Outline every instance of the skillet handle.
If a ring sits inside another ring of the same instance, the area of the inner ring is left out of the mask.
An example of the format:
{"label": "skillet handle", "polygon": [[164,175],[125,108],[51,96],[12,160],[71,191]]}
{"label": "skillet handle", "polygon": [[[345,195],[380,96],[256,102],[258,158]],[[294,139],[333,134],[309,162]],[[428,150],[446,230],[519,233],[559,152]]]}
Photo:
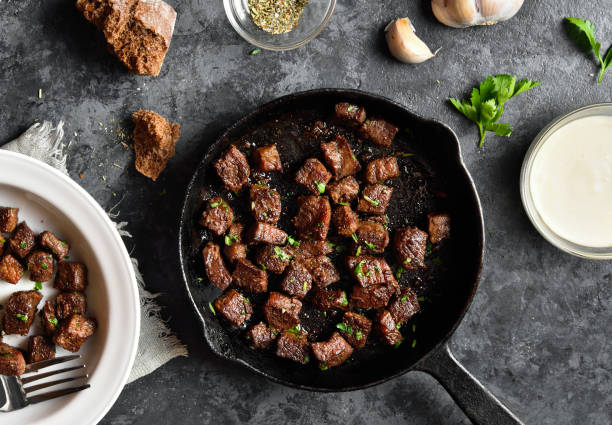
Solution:
{"label": "skillet handle", "polygon": [[414,369],[431,374],[447,391],[472,422],[477,425],[524,425],[522,421],[518,418],[507,408],[468,371],[460,364],[451,352],[449,346],[445,343],[416,365]]}

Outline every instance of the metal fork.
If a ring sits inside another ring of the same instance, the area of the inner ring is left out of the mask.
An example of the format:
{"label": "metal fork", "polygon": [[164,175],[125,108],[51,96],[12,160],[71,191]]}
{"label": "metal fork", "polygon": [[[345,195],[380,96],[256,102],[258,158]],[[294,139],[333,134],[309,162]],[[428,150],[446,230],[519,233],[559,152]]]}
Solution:
{"label": "metal fork", "polygon": [[65,368],[39,374],[29,375],[29,374],[51,366],[82,358],[80,355],[70,355],[29,364],[26,368],[26,372],[20,377],[16,377],[0,375],[0,412],[7,412],[24,408],[29,405],[49,400],[83,390],[89,388],[89,384],[52,391],[33,396],[28,395],[41,389],[80,379],[88,378],[88,374],[82,374],[78,376],[69,377],[33,385],[27,385],[42,379],[71,371],[80,370],[87,368],[85,364]]}

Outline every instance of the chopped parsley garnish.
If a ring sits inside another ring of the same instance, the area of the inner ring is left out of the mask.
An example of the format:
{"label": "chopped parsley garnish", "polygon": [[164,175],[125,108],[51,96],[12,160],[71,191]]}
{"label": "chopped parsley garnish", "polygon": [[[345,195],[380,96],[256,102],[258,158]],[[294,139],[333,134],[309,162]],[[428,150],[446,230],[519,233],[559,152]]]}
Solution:
{"label": "chopped parsley garnish", "polygon": [[406,302],[407,300],[407,295],[404,295],[401,299],[400,301],[402,302]]}
{"label": "chopped parsley garnish", "polygon": [[416,348],[415,347],[417,343],[416,339],[413,339],[411,346],[412,348]]}
{"label": "chopped parsley garnish", "polygon": [[300,246],[300,242],[293,238],[294,237],[288,236],[287,235],[287,240],[288,244],[292,246],[298,247]]}
{"label": "chopped parsley garnish", "polygon": [[227,246],[231,246],[237,241],[239,237],[238,235],[229,234],[225,236],[225,243]]}
{"label": "chopped parsley garnish", "polygon": [[295,327],[288,329],[287,328],[287,332],[295,334],[296,336],[300,336],[300,330],[298,326],[295,326]]}
{"label": "chopped parsley garnish", "polygon": [[335,326],[339,329],[345,332],[350,336],[352,336],[354,332],[352,327],[349,325],[344,324],[346,323],[339,323]]}
{"label": "chopped parsley garnish", "polygon": [[25,249],[27,246],[26,242],[25,241],[21,241],[19,245],[21,249]]}
{"label": "chopped parsley garnish", "polygon": [[411,258],[407,258],[404,260],[404,264],[408,264],[411,263],[412,259]]}
{"label": "chopped parsley garnish", "polygon": [[259,48],[253,50],[248,54],[252,55],[256,55],[260,53],[261,51],[261,49],[257,49]]}
{"label": "chopped parsley garnish", "polygon": [[282,259],[280,260],[283,261],[287,261],[291,259],[291,257],[281,248],[277,246],[275,246],[274,249],[275,257]]}
{"label": "chopped parsley garnish", "polygon": [[309,356],[307,354],[304,358],[304,363],[308,363],[310,360]]}
{"label": "chopped parsley garnish", "polygon": [[283,315],[286,311],[286,309],[285,308],[281,308],[281,312]]}
{"label": "chopped parsley garnish", "polygon": [[412,332],[416,332],[416,324],[413,324],[412,327]]}
{"label": "chopped parsley garnish", "polygon": [[405,270],[400,266],[397,270],[395,276],[398,279],[400,279],[402,275],[402,274]]}
{"label": "chopped parsley garnish", "polygon": [[267,269],[265,265],[261,264],[260,265],[261,269],[264,271],[268,270]]}
{"label": "chopped parsley garnish", "polygon": [[24,322],[26,322],[28,321],[28,317],[27,313],[26,315],[18,313],[17,312],[16,317],[19,319]]}
{"label": "chopped parsley garnish", "polygon": [[255,210],[255,202],[251,202],[251,209],[254,210]]}
{"label": "chopped parsley garnish", "polygon": [[348,301],[347,297],[346,292],[343,291],[343,296],[342,300],[341,305],[345,306],[348,305]]}
{"label": "chopped parsley garnish", "polygon": [[197,277],[196,279],[200,282],[202,282],[204,279],[201,277]]}
{"label": "chopped parsley garnish", "polygon": [[303,283],[303,291],[306,292],[308,287],[308,283],[309,282],[305,281]]}
{"label": "chopped parsley garnish", "polygon": [[223,202],[219,201],[216,201],[218,202],[214,202],[210,204],[211,209],[212,208],[215,208],[219,206]]}
{"label": "chopped parsley garnish", "polygon": [[358,238],[356,234],[354,233],[350,235],[352,236],[351,237],[354,241],[356,243],[358,242]]}
{"label": "chopped parsley garnish", "polygon": [[360,341],[361,340],[363,336],[362,331],[357,331],[355,334],[355,336],[356,340]]}
{"label": "chopped parsley garnish", "polygon": [[78,313],[76,314],[80,313],[78,309],[73,309],[73,313]]}
{"label": "chopped parsley garnish", "polygon": [[209,301],[208,306],[213,315],[216,315],[216,311],[211,302],[210,303]]}
{"label": "chopped parsley garnish", "polygon": [[320,184],[318,181],[314,180],[313,182],[315,185],[318,191],[322,194],[325,192],[326,188],[326,184],[321,182]]}
{"label": "chopped parsley garnish", "polygon": [[403,157],[410,157],[415,155],[412,153],[398,152],[398,156],[399,155]]}
{"label": "chopped parsley garnish", "polygon": [[396,329],[398,329],[398,331],[401,327],[402,326],[401,323],[397,323],[396,325]]}
{"label": "chopped parsley garnish", "polygon": [[425,251],[426,256],[427,256],[431,255],[432,251],[432,245],[430,241],[428,241],[426,245],[426,253]]}
{"label": "chopped parsley garnish", "polygon": [[317,225],[318,228],[322,228],[324,225],[324,223],[322,222],[318,222]]}
{"label": "chopped parsley garnish", "polygon": [[360,247],[359,245],[356,252],[356,256],[360,256],[362,249],[361,245]]}
{"label": "chopped parsley garnish", "polygon": [[365,262],[365,260],[361,260],[357,265],[354,270],[357,276],[362,277],[364,276],[363,269],[363,265]]}
{"label": "chopped parsley garnish", "polygon": [[0,243],[4,244],[6,241],[4,238],[0,237]]}
{"label": "chopped parsley garnish", "polygon": [[327,363],[323,362],[319,365],[320,370],[324,371],[328,369],[328,367]]}
{"label": "chopped parsley garnish", "polygon": [[34,289],[40,291],[42,288],[42,282],[35,282],[34,287]]}
{"label": "chopped parsley garnish", "polygon": [[61,245],[65,245],[64,246],[68,244],[64,241],[59,241]]}
{"label": "chopped parsley garnish", "polygon": [[53,318],[49,318],[48,320],[53,326],[57,326],[58,324],[58,319],[54,317]]}
{"label": "chopped parsley garnish", "polygon": [[350,112],[354,109],[354,105],[349,105],[347,109],[348,112]]}
{"label": "chopped parsley garnish", "polygon": [[400,346],[403,341],[404,340],[402,340],[398,341],[398,342],[394,344],[394,348],[396,349]]}
{"label": "chopped parsley garnish", "polygon": [[380,202],[379,200],[375,200],[366,195],[363,195],[364,199],[370,203],[374,206],[379,206]]}
{"label": "chopped parsley garnish", "polygon": [[376,245],[375,245],[372,243],[368,241],[364,241],[364,243],[369,249],[374,251],[375,249],[376,251]]}
{"label": "chopped parsley garnish", "polygon": [[338,202],[338,205],[347,206],[348,206],[348,203],[346,202]]}
{"label": "chopped parsley garnish", "polygon": [[47,270],[48,268],[48,267],[46,263],[42,263],[41,266],[42,269]]}

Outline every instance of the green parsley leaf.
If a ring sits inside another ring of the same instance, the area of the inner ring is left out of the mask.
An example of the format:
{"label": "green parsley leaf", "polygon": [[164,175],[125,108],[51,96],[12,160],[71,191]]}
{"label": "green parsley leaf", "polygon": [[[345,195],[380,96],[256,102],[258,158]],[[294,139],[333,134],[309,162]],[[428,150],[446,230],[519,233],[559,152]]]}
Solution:
{"label": "green parsley leaf", "polygon": [[42,282],[35,282],[34,287],[34,289],[38,291],[42,290]]}
{"label": "green parsley leaf", "polygon": [[320,370],[324,371],[328,369],[328,367],[327,363],[323,362],[319,365]]}
{"label": "green parsley leaf", "polygon": [[407,158],[405,157],[410,157],[414,156],[414,153],[408,153],[402,152],[398,152],[397,154],[402,157]]}
{"label": "green parsley leaf", "polygon": [[404,264],[410,264],[412,260],[411,258],[407,258],[404,260]]}
{"label": "green parsley leaf", "polygon": [[68,244],[64,241],[60,241],[60,244],[65,246],[66,245]]}
{"label": "green parsley leaf", "polygon": [[565,18],[567,24],[568,34],[577,45],[586,53],[593,52],[599,61],[601,70],[598,79],[598,84],[600,84],[606,71],[612,64],[612,45],[607,51],[606,55],[602,59],[601,50],[601,43],[596,41],[594,35],[594,26],[590,21],[572,17]]}
{"label": "green parsley leaf", "polygon": [[416,348],[415,347],[417,343],[416,339],[413,339],[411,346],[412,348]]}
{"label": "green parsley leaf", "polygon": [[362,331],[357,331],[355,334],[355,336],[356,340],[360,341],[361,340],[363,336]]}
{"label": "green parsley leaf", "polygon": [[25,241],[21,241],[19,245],[21,249],[25,249],[27,246],[26,242]]}
{"label": "green parsley leaf", "polygon": [[264,271],[268,270],[267,269],[265,265],[261,264],[260,265],[261,269]]}
{"label": "green parsley leaf", "polygon": [[358,247],[356,251],[356,256],[360,256],[362,249],[361,245],[359,246]]}
{"label": "green parsley leaf", "polygon": [[260,53],[261,51],[262,50],[258,48],[253,50],[248,54],[252,55],[256,55]]}
{"label": "green parsley leaf", "polygon": [[357,276],[362,277],[364,276],[363,269],[362,270],[363,265],[365,262],[365,260],[361,260],[357,265],[354,270]]}
{"label": "green parsley leaf", "polygon": [[211,208],[215,208],[219,206],[219,204],[220,206],[222,202],[220,201],[212,203],[210,205]]}
{"label": "green parsley leaf", "polygon": [[363,198],[374,206],[378,206],[380,203],[380,201],[379,200],[375,200],[366,195],[363,195]]}
{"label": "green parsley leaf", "polygon": [[401,323],[397,323],[396,325],[396,329],[398,329],[398,331],[401,327],[402,326]]}
{"label": "green parsley leaf", "polygon": [[347,325],[343,323],[339,323],[336,325],[336,329],[337,328],[345,332],[347,331]]}
{"label": "green parsley leaf", "polygon": [[196,279],[200,282],[202,282],[204,279],[201,277],[197,277]]}
{"label": "green parsley leaf", "polygon": [[308,288],[308,283],[309,282],[305,281],[303,283],[303,292],[306,292]]}
{"label": "green parsley leaf", "polygon": [[213,315],[216,315],[216,311],[211,302],[210,303],[209,301],[208,306]]}
{"label": "green parsley leaf", "polygon": [[230,246],[232,246],[234,242],[236,242],[237,241],[239,237],[238,235],[229,234],[224,237],[225,245]]}
{"label": "green parsley leaf", "polygon": [[364,243],[369,249],[374,251],[378,247],[372,243],[368,241],[364,241]]}
{"label": "green parsley leaf", "polygon": [[18,313],[17,312],[16,317],[19,319],[24,322],[26,322],[28,321],[28,317],[27,313],[26,315]]}
{"label": "green parsley leaf", "polygon": [[58,319],[54,317],[53,318],[49,318],[48,320],[53,326],[57,326],[58,324]]}
{"label": "green parsley leaf", "polygon": [[402,274],[405,270],[400,266],[397,270],[395,276],[398,279],[400,279],[402,275]]}
{"label": "green parsley leaf", "polygon": [[304,363],[309,363],[310,359],[308,355],[307,354],[304,358]]}
{"label": "green parsley leaf", "polygon": [[282,247],[276,246],[274,248],[275,257],[279,258],[282,261],[288,261],[292,258],[281,248]]}
{"label": "green parsley leaf", "polygon": [[394,344],[394,348],[396,349],[400,346],[403,341],[404,340],[402,340],[398,341],[398,342]]}
{"label": "green parsley leaf", "polygon": [[348,203],[346,202],[338,202],[338,205],[347,206],[348,206]]}
{"label": "green parsley leaf", "polygon": [[288,244],[292,246],[298,247],[300,246],[300,242],[293,238],[294,237],[288,236],[287,235],[287,240]]}
{"label": "green parsley leaf", "polygon": [[41,266],[42,269],[47,270],[48,268],[48,267],[46,263],[42,263]]}
{"label": "green parsley leaf", "polygon": [[354,233],[350,235],[352,236],[351,237],[354,241],[356,243],[358,242],[358,238],[356,234]]}
{"label": "green parsley leaf", "polygon": [[346,323],[339,323],[335,326],[339,329],[345,332],[350,336],[352,336],[354,332],[353,333],[353,328],[349,325],[344,324]]}
{"label": "green parsley leaf", "polygon": [[343,297],[341,303],[342,306],[344,306],[348,305],[348,301],[347,297],[346,292],[343,291]]}
{"label": "green parsley leaf", "polygon": [[352,111],[354,109],[354,105],[349,105],[347,109],[348,112]]}
{"label": "green parsley leaf", "polygon": [[465,100],[461,101],[455,98],[448,99],[456,109],[478,126],[480,134],[480,138],[479,147],[482,147],[487,131],[492,131],[501,136],[509,136],[512,132],[512,127],[507,124],[497,123],[503,113],[503,107],[504,103],[513,97],[537,86],[542,83],[525,79],[517,82],[516,77],[506,74],[499,74],[495,76],[489,76],[480,84],[478,88],[474,88],[469,101]]}
{"label": "green parsley leaf", "polygon": [[313,182],[315,185],[318,191],[322,194],[325,192],[326,188],[326,184],[324,183],[320,183],[315,180]]}
{"label": "green parsley leaf", "polygon": [[406,302],[407,300],[407,295],[404,295],[401,299],[400,301],[402,302]]}

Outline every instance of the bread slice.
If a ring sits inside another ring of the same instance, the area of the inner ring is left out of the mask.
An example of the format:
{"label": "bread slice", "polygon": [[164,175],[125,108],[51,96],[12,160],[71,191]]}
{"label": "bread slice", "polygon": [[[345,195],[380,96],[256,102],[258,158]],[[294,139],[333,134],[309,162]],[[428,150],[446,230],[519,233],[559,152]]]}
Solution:
{"label": "bread slice", "polygon": [[166,119],[160,115],[152,111],[140,109],[131,116],[135,124],[133,133],[134,145],[136,158],[135,165],[137,170],[145,176],[150,178],[155,181],[159,175],[165,168],[169,159],[174,156],[175,150],[175,146],[180,134],[180,125],[171,123]]}

